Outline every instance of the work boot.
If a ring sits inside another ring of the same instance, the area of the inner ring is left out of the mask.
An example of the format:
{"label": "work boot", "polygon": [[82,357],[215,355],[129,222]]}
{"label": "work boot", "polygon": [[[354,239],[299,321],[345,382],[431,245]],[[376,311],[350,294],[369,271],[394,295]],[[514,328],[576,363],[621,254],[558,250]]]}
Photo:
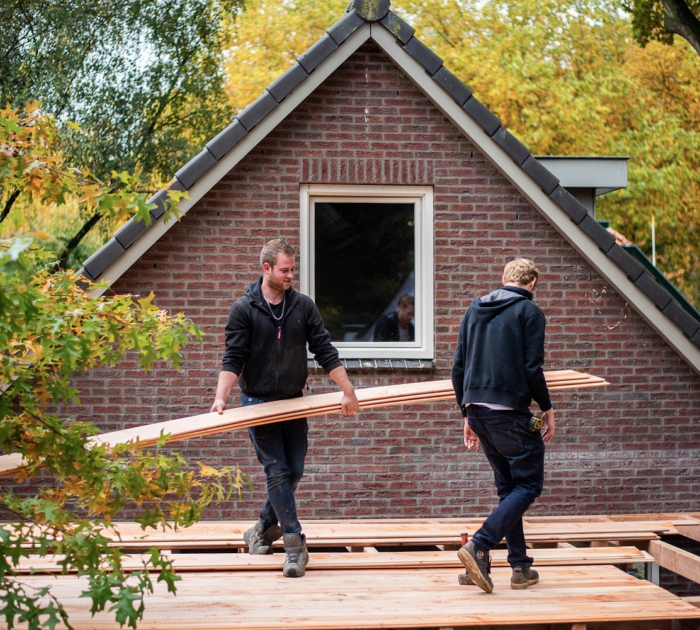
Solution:
{"label": "work boot", "polygon": [[538,583],[539,579],[538,571],[530,569],[531,565],[527,565],[522,567],[514,567],[512,571],[511,582],[511,588],[515,590],[524,590],[529,586]]}
{"label": "work boot", "polygon": [[284,546],[286,554],[283,570],[284,577],[301,577],[305,575],[305,568],[309,559],[305,535],[301,534],[290,533],[283,535]]}
{"label": "work boot", "polygon": [[490,558],[489,553],[476,548],[473,541],[469,541],[466,545],[459,549],[458,554],[459,559],[465,567],[474,584],[478,586],[487,593],[493,592],[493,582],[489,576],[490,570]]}
{"label": "work boot", "polygon": [[277,540],[282,536],[279,526],[275,525],[266,529],[264,524],[259,520],[256,524],[244,533],[243,538],[249,549],[249,554],[254,555],[264,555],[272,553],[272,543]]}

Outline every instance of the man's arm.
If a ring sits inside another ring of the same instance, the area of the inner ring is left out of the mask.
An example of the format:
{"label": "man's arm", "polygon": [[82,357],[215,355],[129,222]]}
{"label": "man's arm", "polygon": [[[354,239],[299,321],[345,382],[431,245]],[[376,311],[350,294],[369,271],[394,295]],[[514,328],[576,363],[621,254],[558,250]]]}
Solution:
{"label": "man's arm", "polygon": [[210,411],[222,414],[226,406],[226,402],[233,388],[238,380],[239,376],[233,372],[227,371],[221,371],[220,373],[214,402]]}
{"label": "man's arm", "polygon": [[348,377],[344,367],[338,366],[329,372],[329,375],[339,387],[343,391],[343,395],[341,399],[341,405],[342,413],[349,416],[353,416],[359,409],[359,402],[356,396],[354,388]]}

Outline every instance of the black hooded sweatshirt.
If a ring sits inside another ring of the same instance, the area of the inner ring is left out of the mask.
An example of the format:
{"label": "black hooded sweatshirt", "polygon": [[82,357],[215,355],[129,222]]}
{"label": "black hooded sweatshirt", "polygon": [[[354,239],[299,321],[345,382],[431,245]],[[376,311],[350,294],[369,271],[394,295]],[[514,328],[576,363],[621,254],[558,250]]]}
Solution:
{"label": "black hooded sweatshirt", "polygon": [[552,407],[543,371],[544,351],[545,317],[542,311],[532,300],[532,293],[519,287],[505,286],[484,297],[476,298],[466,312],[462,321],[452,371],[452,381],[459,407],[469,403],[489,403],[505,405],[525,414],[530,414],[529,407],[534,398],[543,412]]}
{"label": "black hooded sweatshirt", "polygon": [[261,279],[249,286],[245,294],[232,305],[225,331],[226,348],[222,363],[222,371],[230,371],[238,376],[242,393],[268,401],[300,397],[308,376],[307,359],[307,346],[324,370],[329,372],[341,365],[337,351],[331,343],[331,336],[325,328],[320,314],[312,299],[290,288],[285,291],[284,316],[278,321],[274,319],[262,293]]}

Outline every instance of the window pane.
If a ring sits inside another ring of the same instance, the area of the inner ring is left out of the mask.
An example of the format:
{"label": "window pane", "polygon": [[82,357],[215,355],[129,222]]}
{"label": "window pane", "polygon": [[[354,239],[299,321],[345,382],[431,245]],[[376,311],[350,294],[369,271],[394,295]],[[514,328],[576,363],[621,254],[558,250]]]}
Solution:
{"label": "window pane", "polygon": [[[392,316],[395,322],[399,299],[406,294],[414,295],[415,290],[415,241],[414,232],[415,210],[413,203],[325,203],[316,202],[314,216],[314,248],[315,300],[333,341],[374,341],[375,329],[380,330]],[[402,311],[401,338],[377,339],[384,341],[413,341],[413,325],[406,326],[405,319],[413,314],[412,302],[410,312]],[[411,299],[402,301],[404,306]],[[409,328],[411,337],[407,338]]]}

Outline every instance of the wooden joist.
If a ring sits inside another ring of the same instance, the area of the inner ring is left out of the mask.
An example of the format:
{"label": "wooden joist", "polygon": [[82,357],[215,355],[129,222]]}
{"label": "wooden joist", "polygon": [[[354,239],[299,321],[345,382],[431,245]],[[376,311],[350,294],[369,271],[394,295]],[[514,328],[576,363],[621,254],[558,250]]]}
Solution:
{"label": "wooden joist", "polygon": [[[225,410],[223,414],[209,413],[101,434],[90,439],[92,443],[114,445],[138,440],[144,446],[153,445],[163,433],[170,435],[169,442],[200,437],[285,420],[329,414],[340,413],[341,392],[328,393]],[[443,380],[382,386],[355,390],[362,410],[398,405],[455,400],[451,380]],[[607,386],[608,382],[601,378],[571,370],[544,372],[550,391],[556,391]],[[22,455],[17,454],[0,456],[0,477],[13,474],[24,466]]]}
{"label": "wooden joist", "polygon": [[[544,567],[539,568],[540,583],[524,591],[510,590],[510,569],[497,567],[493,571],[494,593],[488,594],[473,586],[459,586],[455,569],[379,569],[359,571],[309,571],[303,579],[286,579],[278,571],[202,572],[183,573],[175,596],[169,595],[163,583],[154,583],[155,592],[146,599],[145,616],[139,627],[150,630],[207,630],[215,628],[258,630],[315,630],[395,628],[546,627],[551,624],[628,623],[658,620],[658,627],[671,627],[672,622],[698,619],[699,609],[647,581],[638,579],[610,566]],[[33,586],[44,585],[49,578],[53,593],[65,606],[75,630],[110,630],[115,627],[113,614],[99,613],[93,617],[90,612],[90,602],[79,594],[87,589],[87,579],[74,576],[48,576],[29,575],[22,578],[23,583]]]}
{"label": "wooden joist", "polygon": [[651,540],[649,543],[649,552],[657,564],[686,578],[700,584],[700,556],[691,553],[660,540]]}
{"label": "wooden joist", "polygon": [[[363,552],[355,553],[311,552],[307,571],[324,570],[414,569],[425,568],[448,568],[464,572],[455,552],[441,551],[423,551],[379,552],[375,549],[372,553]],[[281,571],[285,557],[283,553],[256,556],[245,553],[215,553],[197,552],[170,555],[176,572],[209,571]],[[572,566],[645,563],[654,561],[650,554],[633,547],[580,548],[571,547],[564,549],[535,549],[530,552],[537,566]],[[33,556],[22,560],[18,571],[22,573],[60,573],[62,569],[58,563],[61,558]],[[122,565],[126,571],[142,570],[147,556],[136,555],[123,557]],[[507,551],[498,549],[492,552],[492,567],[507,567]]]}

